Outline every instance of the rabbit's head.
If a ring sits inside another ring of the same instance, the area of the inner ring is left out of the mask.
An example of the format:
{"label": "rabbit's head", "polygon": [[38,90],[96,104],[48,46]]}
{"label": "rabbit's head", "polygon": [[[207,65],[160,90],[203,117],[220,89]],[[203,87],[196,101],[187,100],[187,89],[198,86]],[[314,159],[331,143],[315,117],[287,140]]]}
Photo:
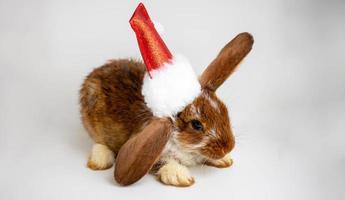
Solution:
{"label": "rabbit's head", "polygon": [[174,120],[177,131],[174,137],[176,142],[184,149],[190,152],[194,152],[211,159],[219,159],[223,157],[233,149],[235,142],[231,128],[227,108],[223,102],[217,97],[215,93],[217,89],[230,75],[236,68],[240,62],[251,49],[253,43],[253,39],[251,35],[247,33],[241,33],[224,47],[214,61],[208,66],[199,79],[202,88],[201,93],[192,103],[185,107],[185,109],[176,115]]}
{"label": "rabbit's head", "polygon": [[203,90],[201,94],[195,100],[176,116],[175,122],[177,129],[176,135],[174,136],[178,144],[184,149],[190,152],[194,152],[212,159],[218,159],[222,157],[233,149],[235,142],[231,129],[227,109],[223,102],[218,99],[214,92],[207,90]]}

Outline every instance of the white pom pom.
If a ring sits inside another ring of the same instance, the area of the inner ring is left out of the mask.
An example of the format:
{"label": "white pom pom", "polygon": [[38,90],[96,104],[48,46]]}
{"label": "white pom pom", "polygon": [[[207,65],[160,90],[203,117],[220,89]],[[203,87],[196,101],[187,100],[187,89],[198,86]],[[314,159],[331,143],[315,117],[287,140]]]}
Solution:
{"label": "white pom pom", "polygon": [[153,21],[154,26],[157,31],[160,35],[163,35],[164,33],[164,28],[162,24],[156,21]]}
{"label": "white pom pom", "polygon": [[148,106],[151,110],[155,116],[160,117],[172,116],[183,110],[185,106],[191,103],[201,92],[201,87],[199,83],[198,79],[192,67],[188,61],[183,57],[178,55],[173,58],[171,63],[166,63],[158,69],[151,71],[152,79],[146,74],[143,82],[142,93]]}

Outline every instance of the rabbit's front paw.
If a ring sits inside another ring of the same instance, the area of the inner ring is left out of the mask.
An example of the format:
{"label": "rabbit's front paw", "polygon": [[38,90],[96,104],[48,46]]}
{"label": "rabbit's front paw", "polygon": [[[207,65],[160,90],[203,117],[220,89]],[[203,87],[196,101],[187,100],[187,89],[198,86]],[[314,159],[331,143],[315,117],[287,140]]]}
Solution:
{"label": "rabbit's front paw", "polygon": [[109,168],[112,167],[113,164],[115,160],[114,158],[114,154],[106,145],[98,144],[94,144],[92,150],[91,154],[88,161],[87,165],[90,169],[95,170],[104,170]]}
{"label": "rabbit's front paw", "polygon": [[218,160],[207,160],[205,163],[206,165],[215,167],[220,168],[224,168],[229,167],[233,164],[233,160],[231,159],[229,155],[226,155],[226,156]]}
{"label": "rabbit's front paw", "polygon": [[174,160],[170,160],[170,161],[160,168],[157,173],[159,180],[163,183],[167,185],[171,185],[181,187],[186,187],[190,186],[194,183],[194,179],[190,174],[188,168],[180,164]]}

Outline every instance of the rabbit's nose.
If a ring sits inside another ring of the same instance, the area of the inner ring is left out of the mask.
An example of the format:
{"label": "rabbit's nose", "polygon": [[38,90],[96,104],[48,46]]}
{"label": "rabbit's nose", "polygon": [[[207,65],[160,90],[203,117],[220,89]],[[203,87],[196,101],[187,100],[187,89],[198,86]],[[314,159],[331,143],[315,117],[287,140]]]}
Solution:
{"label": "rabbit's nose", "polygon": [[229,140],[223,144],[223,145],[222,149],[221,147],[222,153],[224,156],[230,152],[232,152],[230,151],[234,148],[235,144],[234,140],[230,140],[232,139]]}

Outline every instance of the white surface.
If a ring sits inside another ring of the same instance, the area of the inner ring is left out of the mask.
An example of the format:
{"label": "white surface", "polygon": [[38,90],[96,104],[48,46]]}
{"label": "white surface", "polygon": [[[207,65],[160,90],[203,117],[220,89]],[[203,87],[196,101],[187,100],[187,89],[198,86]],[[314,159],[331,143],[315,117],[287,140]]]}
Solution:
{"label": "white surface", "polygon": [[0,0],[0,154],[0,199],[127,199],[139,198],[156,199],[212,199],[216,198],[239,199],[345,199],[345,193],[345,89],[345,44],[344,37],[345,3],[341,1],[219,1],[215,4],[197,1],[145,2],[154,20],[160,21],[165,27],[165,39],[169,47],[188,57],[198,73],[212,60],[223,45],[241,31],[251,32],[255,38],[254,49],[235,75],[217,92],[228,105],[238,143],[232,155],[236,164],[231,168],[220,170],[206,167],[192,170],[196,180],[195,186],[188,188],[165,187],[148,175],[135,185],[125,188],[117,186],[112,179],[113,169],[96,173],[84,167],[92,144],[80,123],[78,109],[78,91],[83,78],[95,67],[104,63],[107,59],[132,56],[140,57],[134,34],[131,30],[128,21],[138,2],[118,1],[100,1]]}

